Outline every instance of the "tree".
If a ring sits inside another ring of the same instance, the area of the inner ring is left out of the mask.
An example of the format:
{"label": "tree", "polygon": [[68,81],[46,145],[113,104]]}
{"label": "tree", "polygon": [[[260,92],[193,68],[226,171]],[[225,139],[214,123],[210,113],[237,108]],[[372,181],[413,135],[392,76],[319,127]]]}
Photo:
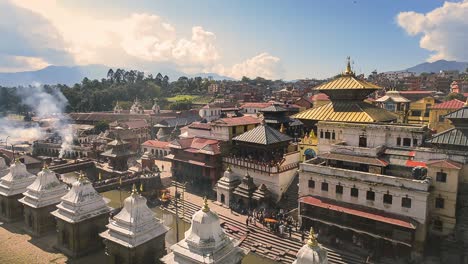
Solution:
{"label": "tree", "polygon": [[457,99],[461,101],[465,101],[465,97],[462,94],[458,93],[452,93],[448,94],[445,98],[446,101],[451,101],[449,100]]}
{"label": "tree", "polygon": [[112,83],[114,80],[114,72],[112,68],[108,70],[107,76],[108,80]]}
{"label": "tree", "polygon": [[97,133],[105,132],[108,128],[109,130],[109,124],[107,122],[103,121],[99,121],[94,127],[94,131]]}

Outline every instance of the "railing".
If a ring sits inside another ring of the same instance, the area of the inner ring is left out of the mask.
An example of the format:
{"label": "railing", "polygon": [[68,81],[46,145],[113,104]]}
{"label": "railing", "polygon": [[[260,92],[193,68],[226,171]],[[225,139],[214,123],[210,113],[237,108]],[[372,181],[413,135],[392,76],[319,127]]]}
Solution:
{"label": "railing", "polygon": [[282,165],[280,164],[288,160],[283,158],[283,162],[274,164],[262,163],[235,157],[224,157],[222,162],[236,166],[243,167],[250,170],[263,172],[270,173],[281,173],[288,170],[297,169],[299,166],[299,161]]}
{"label": "railing", "polygon": [[371,148],[367,147],[352,146],[346,145],[342,143],[337,143],[339,144],[335,144],[331,145],[331,147],[330,151],[335,153],[346,154],[351,154],[361,156],[377,157],[386,148],[383,145]]}

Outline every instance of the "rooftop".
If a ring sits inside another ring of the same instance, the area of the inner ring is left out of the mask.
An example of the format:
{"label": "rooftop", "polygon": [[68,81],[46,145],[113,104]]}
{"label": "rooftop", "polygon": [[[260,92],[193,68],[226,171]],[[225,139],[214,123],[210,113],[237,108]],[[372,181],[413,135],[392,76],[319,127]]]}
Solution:
{"label": "rooftop", "polygon": [[261,125],[238,136],[232,139],[235,141],[245,142],[264,145],[268,145],[283,142],[288,142],[294,140],[287,135],[283,134],[279,131],[266,125]]}
{"label": "rooftop", "polygon": [[454,100],[447,101],[442,103],[436,104],[435,105],[430,108],[432,109],[457,109],[462,108],[465,104],[466,103],[462,101],[457,99],[452,99]]}
{"label": "rooftop", "polygon": [[257,118],[250,116],[243,116],[241,117],[222,118],[211,122],[215,126],[236,126],[245,125],[256,124],[260,124],[260,120]]}
{"label": "rooftop", "polygon": [[147,140],[141,145],[145,146],[157,148],[168,148],[168,145],[171,143],[169,142],[162,141],[156,140]]}

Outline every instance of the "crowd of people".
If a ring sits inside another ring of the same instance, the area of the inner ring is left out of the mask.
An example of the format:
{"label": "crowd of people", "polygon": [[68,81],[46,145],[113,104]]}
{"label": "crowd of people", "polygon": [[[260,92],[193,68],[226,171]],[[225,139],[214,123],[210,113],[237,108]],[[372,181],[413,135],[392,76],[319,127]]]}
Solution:
{"label": "crowd of people", "polygon": [[294,220],[292,216],[286,214],[283,209],[275,210],[267,210],[264,208],[262,209],[258,209],[250,210],[247,215],[246,224],[247,228],[250,225],[256,225],[257,222],[263,226],[267,228],[272,232],[276,233],[281,236],[285,236],[287,235],[291,238],[293,230],[297,232],[298,230],[298,221]]}

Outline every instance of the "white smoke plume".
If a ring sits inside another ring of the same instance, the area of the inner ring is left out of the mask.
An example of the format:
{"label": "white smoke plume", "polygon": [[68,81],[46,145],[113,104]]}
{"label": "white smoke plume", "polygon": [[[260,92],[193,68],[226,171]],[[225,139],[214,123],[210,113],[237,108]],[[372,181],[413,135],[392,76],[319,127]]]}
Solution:
{"label": "white smoke plume", "polygon": [[[70,150],[73,143],[73,138],[74,138],[72,126],[69,122],[68,117],[63,114],[68,101],[59,89],[53,88],[47,92],[44,87],[38,84],[33,85],[35,86],[23,87],[16,88],[16,93],[21,99],[21,103],[31,108],[36,117],[46,119],[52,132],[56,132],[60,136],[62,141],[61,145],[60,158],[64,155],[65,151]],[[17,122],[4,118],[0,120],[0,127],[4,127],[0,133],[0,138],[10,137],[8,140],[12,142],[17,141],[32,141],[44,138],[45,133],[37,124],[29,127],[25,126],[25,123]]]}

